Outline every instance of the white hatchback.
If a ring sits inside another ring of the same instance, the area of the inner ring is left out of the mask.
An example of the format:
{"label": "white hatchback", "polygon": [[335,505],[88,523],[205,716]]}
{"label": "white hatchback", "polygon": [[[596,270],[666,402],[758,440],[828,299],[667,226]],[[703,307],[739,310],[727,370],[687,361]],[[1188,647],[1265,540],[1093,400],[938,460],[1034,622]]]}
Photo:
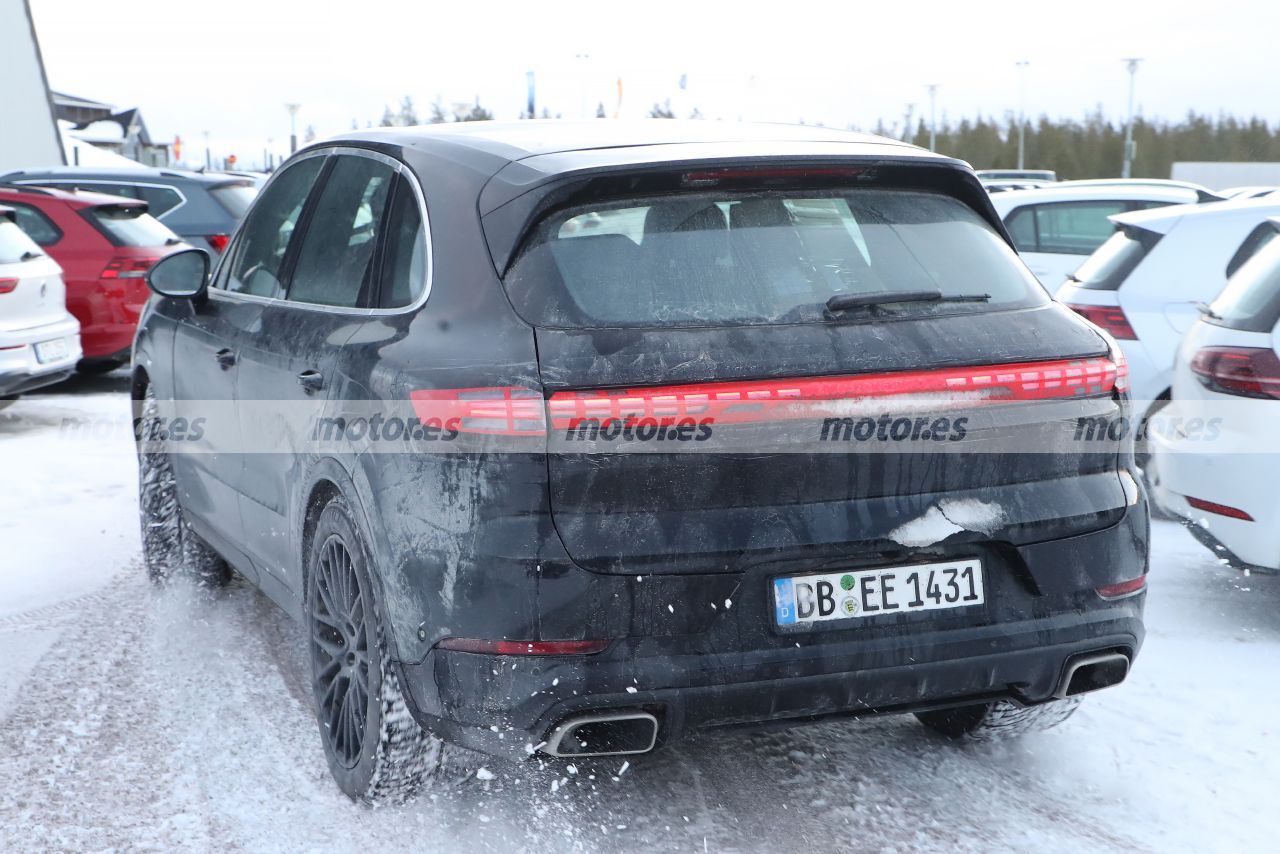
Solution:
{"label": "white hatchback", "polygon": [[1205,191],[1174,183],[1110,182],[1060,182],[1040,189],[1010,191],[993,194],[991,200],[1009,232],[1019,253],[1043,285],[1055,289],[1112,235],[1114,228],[1108,218],[1112,215],[1164,206],[1190,204],[1210,197]]}
{"label": "white hatchback", "polygon": [[1148,436],[1154,459],[1149,476],[1157,502],[1167,511],[1188,520],[1191,532],[1221,558],[1237,566],[1280,570],[1280,502],[1276,498],[1276,485],[1280,480],[1280,430],[1271,419],[1280,419],[1280,238],[1280,216],[1266,224],[1270,236],[1238,271],[1184,338],[1175,361],[1172,403],[1153,420]]}
{"label": "white hatchback", "polygon": [[70,375],[81,356],[79,323],[66,309],[62,268],[16,226],[14,210],[0,206],[0,400],[62,380]]}

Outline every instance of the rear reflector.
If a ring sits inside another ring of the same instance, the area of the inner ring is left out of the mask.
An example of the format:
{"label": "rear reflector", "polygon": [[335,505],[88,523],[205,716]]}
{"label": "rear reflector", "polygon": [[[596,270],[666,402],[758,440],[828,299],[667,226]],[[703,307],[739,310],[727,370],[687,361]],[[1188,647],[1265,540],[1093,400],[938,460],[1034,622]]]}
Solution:
{"label": "rear reflector", "polygon": [[138,279],[145,278],[149,269],[160,259],[156,258],[113,258],[99,276],[103,279]]}
{"label": "rear reflector", "polygon": [[1096,588],[1095,593],[1103,598],[1112,599],[1133,595],[1143,590],[1146,585],[1146,575],[1134,579],[1114,584]]}
{"label": "rear reflector", "polygon": [[1139,340],[1135,332],[1123,310],[1117,306],[1100,306],[1073,304],[1067,304],[1069,308],[1106,331],[1118,340]]}
{"label": "rear reflector", "polygon": [[1253,517],[1244,510],[1189,496],[1185,499],[1191,507],[1199,510],[1245,521],[1254,521]]}
{"label": "rear reflector", "polygon": [[0,278],[0,294],[6,294],[15,290],[20,280],[16,278]]}
{"label": "rear reflector", "polygon": [[1210,390],[1225,394],[1262,399],[1280,399],[1280,359],[1272,348],[1222,347],[1201,348],[1193,357],[1189,367],[1203,385]]}
{"label": "rear reflector", "polygon": [[584,655],[597,653],[606,649],[610,641],[604,640],[521,641],[471,639],[463,638],[447,638],[436,644],[439,648],[453,651],[495,655],[528,655],[541,656],[564,655]]}
{"label": "rear reflector", "polygon": [[207,241],[214,250],[220,254],[225,252],[231,237],[227,234],[215,234],[207,236]]}

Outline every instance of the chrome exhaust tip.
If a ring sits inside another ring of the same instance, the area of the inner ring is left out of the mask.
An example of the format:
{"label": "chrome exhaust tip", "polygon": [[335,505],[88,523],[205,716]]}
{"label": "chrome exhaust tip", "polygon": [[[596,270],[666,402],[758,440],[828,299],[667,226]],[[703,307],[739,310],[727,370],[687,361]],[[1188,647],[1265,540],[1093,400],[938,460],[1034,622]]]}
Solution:
{"label": "chrome exhaust tip", "polygon": [[542,751],[555,757],[583,757],[638,754],[650,752],[656,743],[659,726],[656,716],[643,712],[600,712],[574,716],[560,723],[548,737]]}
{"label": "chrome exhaust tip", "polygon": [[1120,683],[1126,678],[1130,664],[1130,657],[1118,652],[1110,652],[1079,656],[1069,661],[1064,675],[1054,696],[1059,700],[1106,688]]}

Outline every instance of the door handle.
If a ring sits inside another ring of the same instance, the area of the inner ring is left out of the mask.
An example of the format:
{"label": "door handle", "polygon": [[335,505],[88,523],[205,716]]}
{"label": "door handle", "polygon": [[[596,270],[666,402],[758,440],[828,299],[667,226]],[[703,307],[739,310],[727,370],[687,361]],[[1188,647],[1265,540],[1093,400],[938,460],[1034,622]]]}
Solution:
{"label": "door handle", "polygon": [[312,393],[321,390],[324,386],[324,378],[322,374],[314,369],[301,372],[297,376],[298,381],[307,393]]}
{"label": "door handle", "polygon": [[235,365],[237,358],[235,352],[228,348],[224,348],[217,351],[214,355],[217,362],[223,370],[229,369]]}

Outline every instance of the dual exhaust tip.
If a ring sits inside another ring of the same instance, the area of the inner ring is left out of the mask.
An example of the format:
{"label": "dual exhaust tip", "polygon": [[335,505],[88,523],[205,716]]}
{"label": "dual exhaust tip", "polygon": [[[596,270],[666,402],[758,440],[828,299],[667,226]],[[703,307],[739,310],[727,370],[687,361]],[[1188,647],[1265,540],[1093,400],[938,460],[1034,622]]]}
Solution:
{"label": "dual exhaust tip", "polygon": [[[638,711],[586,713],[569,718],[555,727],[542,751],[555,757],[585,757],[627,755],[648,753],[655,747],[660,724],[654,715]],[[1125,654],[1113,651],[1082,655],[1069,660],[1054,697],[1058,699],[1073,697],[1119,684],[1128,674],[1131,659]]]}

